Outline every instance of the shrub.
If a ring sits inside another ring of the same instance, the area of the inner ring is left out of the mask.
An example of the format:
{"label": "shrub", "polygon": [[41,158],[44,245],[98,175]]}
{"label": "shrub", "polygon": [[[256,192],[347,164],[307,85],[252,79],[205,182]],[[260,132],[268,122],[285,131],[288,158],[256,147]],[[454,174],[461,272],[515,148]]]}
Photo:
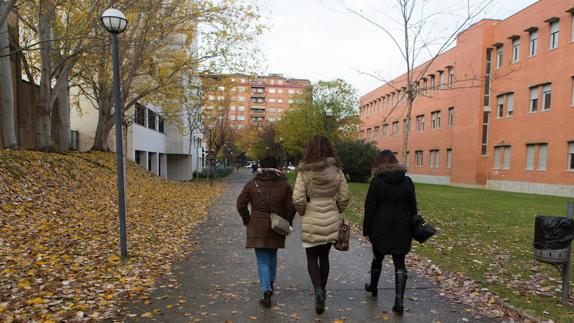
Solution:
{"label": "shrub", "polygon": [[345,140],[337,143],[336,146],[343,167],[343,171],[347,177],[349,179],[354,182],[368,182],[371,176],[371,167],[378,150],[373,144],[365,142],[361,140]]}

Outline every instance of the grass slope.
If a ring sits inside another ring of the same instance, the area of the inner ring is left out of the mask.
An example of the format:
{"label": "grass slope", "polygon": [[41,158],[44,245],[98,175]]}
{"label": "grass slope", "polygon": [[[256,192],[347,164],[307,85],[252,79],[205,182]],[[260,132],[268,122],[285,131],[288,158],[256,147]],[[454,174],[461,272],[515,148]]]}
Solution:
{"label": "grass slope", "polygon": [[97,320],[113,317],[119,305],[129,296],[146,291],[153,286],[155,278],[169,271],[173,263],[187,254],[192,246],[189,236],[196,224],[205,218],[209,202],[220,192],[220,184],[212,188],[206,183],[178,183],[168,182],[153,175],[133,163],[128,164],[127,183],[127,224],[129,261],[120,262],[116,197],[115,155],[107,153],[88,153],[54,154],[0,150],[0,321],[51,321],[92,319]]}

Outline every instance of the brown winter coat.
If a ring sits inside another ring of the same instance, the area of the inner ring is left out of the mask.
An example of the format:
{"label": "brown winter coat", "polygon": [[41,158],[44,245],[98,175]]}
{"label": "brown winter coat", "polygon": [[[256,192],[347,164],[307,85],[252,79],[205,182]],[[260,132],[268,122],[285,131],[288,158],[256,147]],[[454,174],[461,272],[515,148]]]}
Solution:
{"label": "brown winter coat", "polygon": [[337,241],[339,224],[341,219],[341,215],[348,205],[350,199],[350,195],[347,183],[344,175],[342,171],[337,165],[336,159],[328,158],[323,161],[314,163],[301,163],[298,168],[298,173],[293,194],[293,203],[299,214],[303,217],[302,226],[302,241],[309,243],[317,243],[333,241]]}
{"label": "brown winter coat", "polygon": [[[270,172],[264,173],[257,173],[255,177],[245,185],[237,200],[237,209],[244,222],[247,227],[247,235],[246,248],[256,248],[273,249],[285,247],[285,237],[277,233],[271,229],[271,223],[267,207],[256,187],[255,180],[259,184],[261,192],[265,198],[267,203],[272,211],[292,223],[295,212],[292,202],[292,189],[285,176]],[[251,203],[251,214],[248,207]]]}

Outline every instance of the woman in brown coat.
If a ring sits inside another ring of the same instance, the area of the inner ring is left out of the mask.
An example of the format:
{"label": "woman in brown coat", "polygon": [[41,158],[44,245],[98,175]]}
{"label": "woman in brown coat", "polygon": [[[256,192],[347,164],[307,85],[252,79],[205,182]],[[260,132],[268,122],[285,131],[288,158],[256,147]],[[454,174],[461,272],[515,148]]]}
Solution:
{"label": "woman in brown coat", "polygon": [[[275,157],[269,156],[261,160],[261,167],[257,172],[254,178],[245,185],[237,200],[237,209],[247,229],[247,237],[246,248],[255,248],[261,290],[264,294],[259,303],[267,308],[271,307],[271,297],[273,290],[273,284],[276,278],[277,258],[277,248],[285,248],[285,236],[276,233],[271,227],[270,213],[275,213],[291,223],[295,214],[295,210],[292,204],[292,189],[284,175],[277,169],[278,163]],[[248,207],[251,203],[251,215]]]}
{"label": "woman in brown coat", "polygon": [[293,197],[293,203],[299,214],[303,217],[302,224],[302,237],[303,245],[306,250],[308,269],[315,291],[315,305],[317,314],[322,314],[325,307],[326,294],[325,290],[329,273],[329,254],[331,246],[336,242],[338,235],[338,230],[342,215],[349,202],[350,196],[347,183],[335,151],[328,138],[321,136],[315,136],[311,141],[305,154],[303,161],[299,166]]}

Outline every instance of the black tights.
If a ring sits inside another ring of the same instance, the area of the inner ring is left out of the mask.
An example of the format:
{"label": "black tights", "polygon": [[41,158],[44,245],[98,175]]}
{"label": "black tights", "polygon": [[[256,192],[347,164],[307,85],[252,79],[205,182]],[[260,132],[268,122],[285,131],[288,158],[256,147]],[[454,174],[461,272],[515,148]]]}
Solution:
{"label": "black tights", "polygon": [[304,249],[306,250],[308,271],[314,288],[320,287],[325,288],[327,283],[329,272],[329,254],[332,243],[327,244]]}
{"label": "black tights", "polygon": [[[378,251],[374,245],[373,248],[373,252],[374,256],[371,267],[371,270],[380,270],[382,269],[382,265],[385,255]],[[395,269],[395,272],[399,270],[406,271],[405,259],[405,255],[403,254],[393,254],[392,257]]]}

